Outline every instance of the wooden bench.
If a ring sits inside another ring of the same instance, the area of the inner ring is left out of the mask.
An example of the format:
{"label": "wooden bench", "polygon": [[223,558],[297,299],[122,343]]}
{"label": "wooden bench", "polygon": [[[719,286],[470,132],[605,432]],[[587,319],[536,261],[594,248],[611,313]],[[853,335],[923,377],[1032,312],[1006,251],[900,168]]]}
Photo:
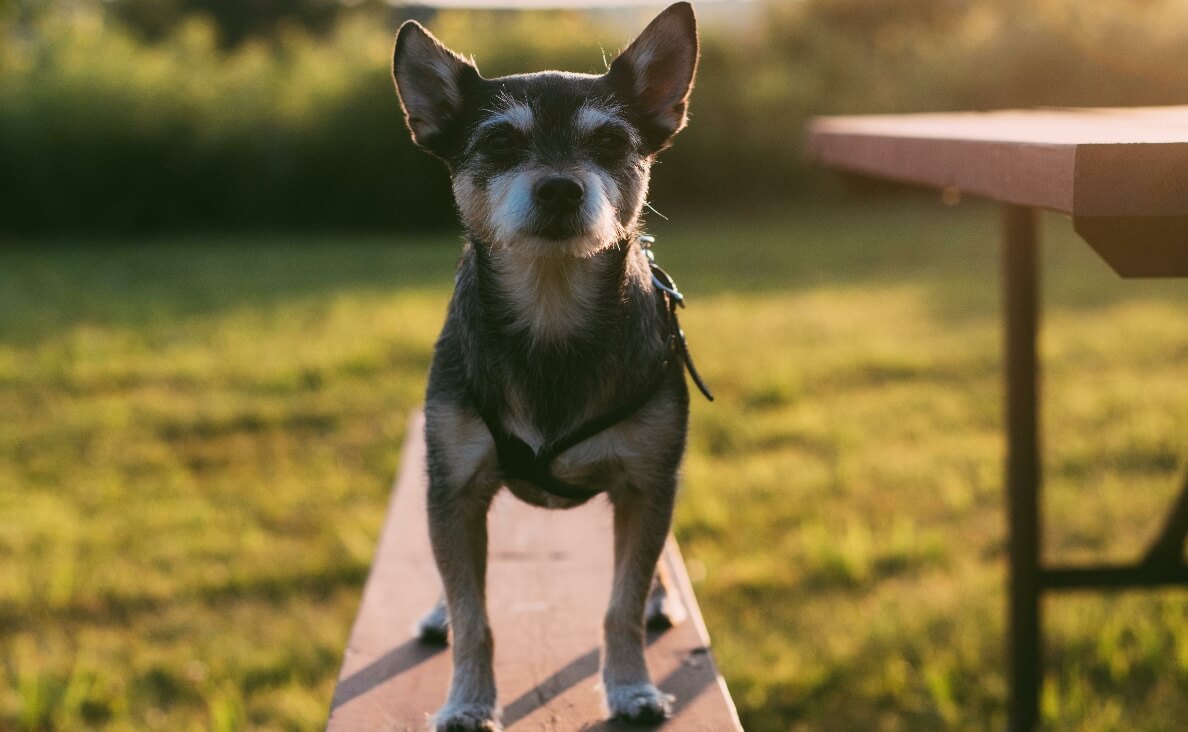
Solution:
{"label": "wooden bench", "polygon": [[813,120],[808,137],[808,155],[823,164],[851,172],[985,197],[1002,203],[1007,458],[1006,467],[1009,566],[1008,651],[1012,730],[1029,731],[1038,726],[1042,660],[1041,599],[1046,591],[1188,585],[1188,566],[1183,557],[1188,527],[1188,479],[1156,539],[1139,562],[1128,566],[1054,567],[1041,564],[1041,468],[1039,420],[1039,246],[1037,209],[1068,213],[1078,234],[1122,277],[1188,277],[1188,107],[1124,109],[1036,110],[971,113],[824,117]]}
{"label": "wooden bench", "polygon": [[[603,500],[569,511],[548,511],[525,505],[504,492],[496,500],[490,517],[489,610],[496,642],[495,669],[506,730],[596,730],[641,729],[605,719],[599,684],[601,621],[610,593],[612,574],[611,514]],[[422,643],[412,636],[413,624],[439,599],[440,583],[429,546],[425,502],[426,487],[422,417],[412,418],[403,450],[402,465],[376,555],[349,640],[330,711],[328,729],[337,732],[426,730],[428,718],[445,700],[451,668],[449,649]],[[661,560],[677,586],[688,613],[687,620],[670,629],[648,634],[647,661],[657,686],[676,697],[675,717],[662,725],[664,730],[706,731],[741,730],[736,710],[709,651],[709,639],[676,543],[670,538]]]}

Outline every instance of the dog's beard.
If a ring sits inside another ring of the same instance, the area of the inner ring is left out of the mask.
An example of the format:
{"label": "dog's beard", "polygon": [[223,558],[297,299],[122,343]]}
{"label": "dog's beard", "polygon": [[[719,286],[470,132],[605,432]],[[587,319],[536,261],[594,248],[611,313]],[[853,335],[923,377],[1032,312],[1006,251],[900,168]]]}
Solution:
{"label": "dog's beard", "polygon": [[543,174],[537,170],[513,170],[494,176],[483,190],[468,177],[460,176],[454,180],[454,193],[465,225],[492,246],[517,250],[538,256],[562,256],[588,258],[624,239],[629,229],[620,220],[618,206],[621,195],[612,177],[604,171],[593,166],[583,166],[571,171],[581,182],[585,191],[581,205],[575,213],[559,218],[552,218],[539,210],[533,198],[533,187]]}

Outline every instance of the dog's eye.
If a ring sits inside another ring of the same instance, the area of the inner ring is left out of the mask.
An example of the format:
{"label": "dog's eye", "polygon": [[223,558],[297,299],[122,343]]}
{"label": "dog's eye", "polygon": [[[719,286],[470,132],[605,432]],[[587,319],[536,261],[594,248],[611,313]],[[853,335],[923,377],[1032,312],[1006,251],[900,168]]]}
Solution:
{"label": "dog's eye", "polygon": [[617,130],[604,130],[594,135],[593,143],[599,150],[607,152],[622,152],[627,149],[627,139],[625,135]]}
{"label": "dog's eye", "polygon": [[516,141],[510,134],[503,132],[496,132],[485,137],[482,142],[482,146],[486,152],[497,154],[501,154],[510,152],[515,149]]}
{"label": "dog's eye", "polygon": [[592,139],[592,145],[597,152],[605,154],[620,154],[626,151],[629,143],[626,137],[620,132],[612,130],[606,130],[596,134]]}

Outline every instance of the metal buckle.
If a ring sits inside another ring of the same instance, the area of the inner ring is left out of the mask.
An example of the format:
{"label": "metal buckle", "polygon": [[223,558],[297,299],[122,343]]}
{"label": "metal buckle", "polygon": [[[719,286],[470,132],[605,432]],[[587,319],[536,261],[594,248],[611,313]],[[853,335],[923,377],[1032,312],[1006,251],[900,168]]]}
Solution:
{"label": "metal buckle", "polygon": [[666,294],[681,307],[685,307],[684,296],[679,290],[674,279],[657,264],[652,247],[656,241],[654,236],[642,234],[638,237],[643,253],[648,259],[651,272],[653,286]]}

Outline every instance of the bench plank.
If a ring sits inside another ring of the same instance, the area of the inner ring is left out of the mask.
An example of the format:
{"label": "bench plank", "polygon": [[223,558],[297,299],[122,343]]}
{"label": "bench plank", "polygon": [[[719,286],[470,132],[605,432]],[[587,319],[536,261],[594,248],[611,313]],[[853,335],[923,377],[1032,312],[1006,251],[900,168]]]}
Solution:
{"label": "bench plank", "polygon": [[[598,684],[601,623],[612,583],[612,527],[610,507],[602,500],[568,511],[549,511],[525,505],[504,492],[497,497],[490,516],[489,610],[496,643],[495,668],[506,730],[597,730],[640,729],[606,720]],[[445,699],[451,667],[449,649],[421,644],[411,635],[415,622],[437,599],[441,589],[429,546],[425,506],[426,489],[422,417],[418,413],[410,423],[400,471],[377,552],[352,631],[332,703],[328,729],[337,732],[425,730],[429,716]],[[689,619],[674,628],[650,635],[646,661],[660,688],[677,696],[676,716],[664,725],[664,730],[740,730],[737,713],[708,650],[708,637],[675,541],[670,538],[662,558],[688,609]]]}

